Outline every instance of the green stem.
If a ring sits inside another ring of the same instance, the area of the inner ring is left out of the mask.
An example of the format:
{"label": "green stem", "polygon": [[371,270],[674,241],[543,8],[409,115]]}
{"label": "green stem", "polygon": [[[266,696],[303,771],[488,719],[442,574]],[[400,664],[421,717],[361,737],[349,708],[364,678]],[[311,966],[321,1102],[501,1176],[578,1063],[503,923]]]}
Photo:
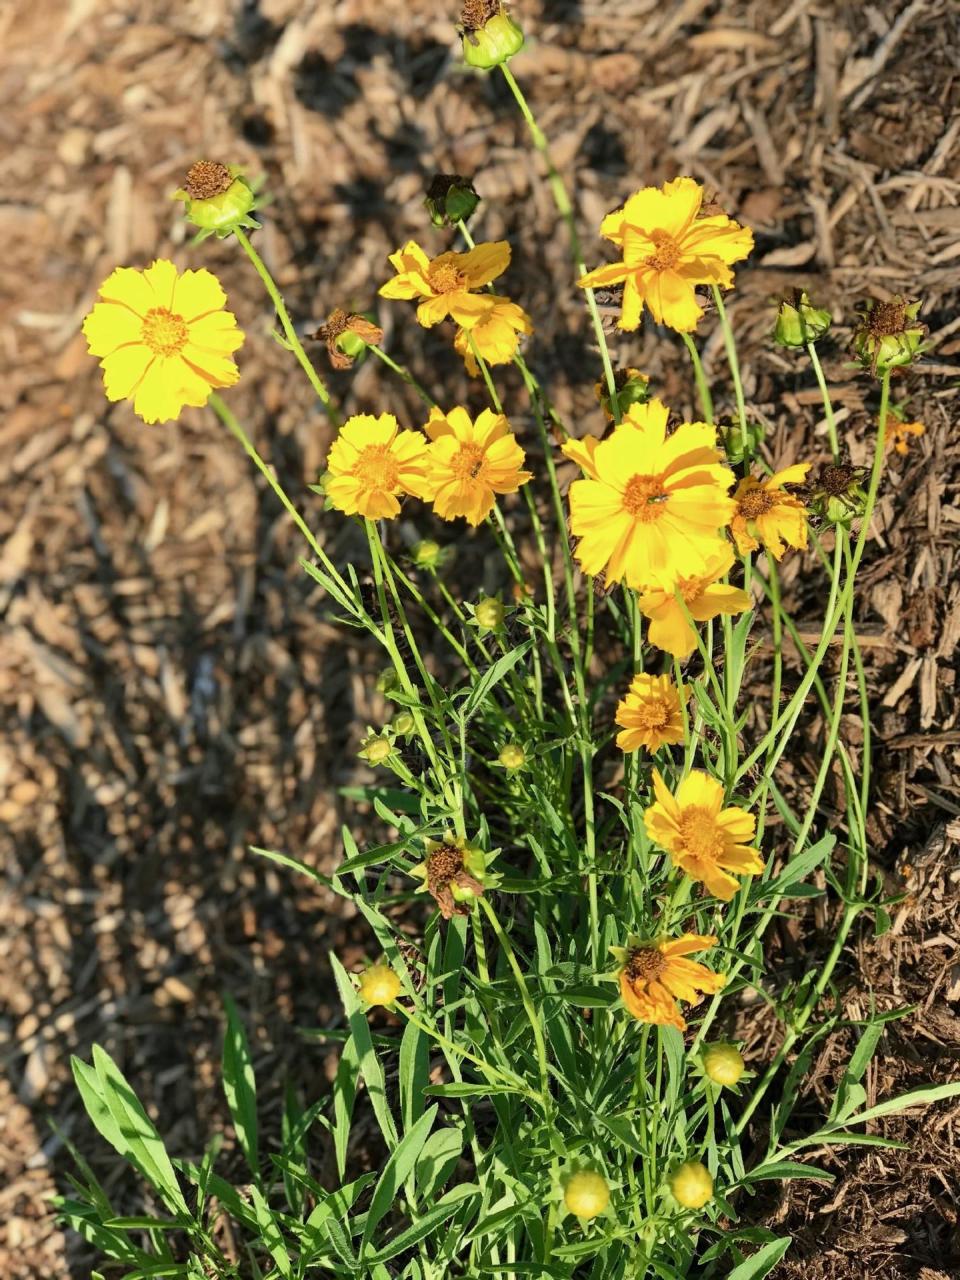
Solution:
{"label": "green stem", "polygon": [[749,464],[750,456],[744,395],[735,340],[719,286],[713,285],[712,291],[720,320],[728,362],[734,387],[738,418],[743,446],[745,463]]}
{"label": "green stem", "polygon": [[835,416],[832,401],[818,354],[814,342],[808,342],[807,349],[822,396],[832,455],[834,463],[839,460],[840,450]]}
{"label": "green stem", "polygon": [[[547,170],[549,183],[557,209],[567,226],[570,238],[573,261],[580,275],[587,274],[572,204],[564,182],[553,162],[546,137],[540,128],[524,95],[507,64],[501,62],[500,69],[527,124],[534,146],[541,156]],[[585,294],[600,352],[614,421],[620,422],[620,412],[613,368],[599,311],[593,289],[584,288]]]}
{"label": "green stem", "polygon": [[234,233],[265,286],[273,302],[288,344],[303,369],[315,392],[323,404],[328,416],[335,427],[340,428],[340,419],[329,392],[306,353],[293,325],[280,292],[268,269],[247,236],[240,228],[236,226]]}
{"label": "green stem", "polygon": [[402,366],[392,359],[383,349],[376,345],[370,345],[368,349],[374,353],[379,359],[413,389],[423,402],[429,407],[434,407],[436,402],[409,371],[406,367]]}
{"label": "green stem", "polygon": [[681,335],[690,355],[702,413],[706,422],[712,426],[714,422],[714,409],[712,397],[698,349],[690,334],[682,333]]}

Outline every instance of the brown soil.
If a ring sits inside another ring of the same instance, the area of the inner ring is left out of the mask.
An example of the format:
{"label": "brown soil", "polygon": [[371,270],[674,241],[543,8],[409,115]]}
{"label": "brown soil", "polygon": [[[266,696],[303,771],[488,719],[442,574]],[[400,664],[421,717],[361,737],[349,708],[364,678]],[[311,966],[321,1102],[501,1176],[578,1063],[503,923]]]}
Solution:
{"label": "brown soil", "polygon": [[[345,808],[337,788],[368,776],[353,756],[366,728],[385,716],[373,688],[376,654],[328,619],[318,593],[296,567],[297,535],[211,417],[192,410],[177,424],[146,429],[124,406],[108,407],[78,327],[99,283],[118,262],[142,266],[159,254],[218,271],[249,339],[232,403],[340,560],[364,555],[351,530],[319,515],[306,486],[319,472],[330,432],[285,353],[269,341],[272,315],[251,272],[227,245],[189,246],[169,195],[200,156],[247,164],[274,196],[257,241],[304,330],[335,308],[377,310],[388,350],[456,399],[480,402],[443,334],[416,329],[402,304],[375,304],[387,253],[413,235],[437,252],[450,238],[427,228],[419,198],[434,169],[476,175],[484,238],[509,237],[515,256],[504,285],[537,319],[529,356],[567,420],[600,430],[592,389],[598,366],[551,199],[502,82],[461,74],[455,54],[455,6],[416,0],[264,0],[262,5],[214,0],[12,0],[0,13],[3,169],[0,280],[5,312],[0,399],[4,504],[0,510],[0,709],[0,844],[6,866],[1,901],[0,1270],[10,1280],[88,1276],[90,1256],[56,1229],[45,1201],[71,1166],[50,1119],[93,1160],[123,1208],[136,1210],[140,1191],[105,1155],[69,1083],[68,1054],[104,1042],[150,1106],[175,1152],[195,1158],[219,1116],[215,1088],[223,990],[234,993],[254,1031],[258,1068],[317,1093],[328,1064],[294,1029],[336,1017],[324,958],[330,947],[352,968],[363,955],[341,903],[250,858],[247,843],[281,848],[323,868],[336,858]],[[578,215],[590,261],[603,253],[591,228],[635,186],[690,171],[757,232],[757,250],[730,300],[751,414],[768,424],[771,457],[784,465],[825,447],[817,388],[798,362],[767,344],[774,297],[799,284],[836,313],[838,341],[826,349],[845,442],[856,464],[868,457],[876,384],[843,366],[855,304],[867,293],[923,297],[931,351],[895,392],[928,431],[891,469],[864,573],[859,625],[878,741],[871,824],[877,873],[904,898],[883,938],[863,924],[838,971],[839,998],[850,1015],[915,1005],[886,1035],[866,1081],[871,1100],[957,1074],[960,1034],[960,915],[957,687],[960,604],[957,434],[960,18],[950,0],[897,0],[893,4],[623,0],[616,4],[531,1],[514,7],[532,40],[514,64],[566,175],[577,174]],[[797,1243],[776,1277],[958,1277],[958,1108],[945,1104],[879,1125],[911,1150],[825,1153],[836,1184],[798,1184],[754,1212]],[[681,345],[650,329],[615,341],[617,360],[649,370],[678,412],[693,406]],[[771,939],[772,973],[794,981],[827,953],[836,917],[821,906]],[[417,400],[372,362],[329,379],[349,411],[391,408],[410,424],[420,420]],[[806,632],[818,627],[821,576],[797,556],[784,563],[785,586]],[[803,1101],[814,1124],[853,1042],[839,1035],[824,1045]],[[749,1045],[758,1062],[776,1049],[776,1025],[756,1018]],[[816,752],[817,718],[790,761],[799,787]],[[723,377],[723,345],[712,316],[703,325],[707,366]],[[851,711],[847,739],[862,741],[862,725]],[[270,1126],[280,1094],[265,1091]]]}

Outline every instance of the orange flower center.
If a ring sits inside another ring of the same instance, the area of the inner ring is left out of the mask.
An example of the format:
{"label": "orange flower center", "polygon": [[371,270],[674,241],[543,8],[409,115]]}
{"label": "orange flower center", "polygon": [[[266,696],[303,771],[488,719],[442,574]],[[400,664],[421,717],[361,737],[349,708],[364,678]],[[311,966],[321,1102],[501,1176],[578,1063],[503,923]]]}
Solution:
{"label": "orange flower center", "polygon": [[724,845],[722,834],[716,822],[716,818],[708,810],[695,806],[687,808],[682,812],[679,823],[680,836],[684,851],[699,859],[713,862],[722,853]]}
{"label": "orange flower center", "polygon": [[626,972],[628,979],[632,982],[641,981],[648,982],[656,979],[664,969],[666,963],[666,959],[659,949],[650,947],[632,949],[627,959]]}
{"label": "orange flower center", "polygon": [[680,579],[676,584],[676,588],[679,592],[684,602],[689,605],[701,595],[705,586],[708,585],[708,580],[700,577],[693,577]]}
{"label": "orange flower center", "polygon": [[430,265],[427,274],[428,282],[436,294],[446,294],[463,288],[465,284],[465,275],[453,263],[454,262],[437,262]]}
{"label": "orange flower center", "polygon": [[486,466],[486,458],[483,450],[477,444],[464,444],[451,460],[450,469],[457,478],[462,481],[470,480],[475,481],[481,478]]}
{"label": "orange flower center", "polygon": [[398,486],[400,466],[387,445],[368,445],[361,452],[353,468],[353,474],[366,489],[392,491]]}
{"label": "orange flower center", "polygon": [[681,256],[680,248],[677,242],[669,233],[660,230],[656,230],[650,233],[650,238],[655,246],[656,252],[646,258],[645,263],[657,271],[665,271],[673,269],[679,261]]}
{"label": "orange flower center", "polygon": [[627,482],[623,496],[623,507],[630,514],[644,523],[653,521],[663,514],[668,496],[661,476],[635,474]]}
{"label": "orange flower center", "polygon": [[748,520],[754,519],[769,511],[776,504],[776,498],[770,491],[761,487],[757,487],[747,491],[738,501],[738,513]]}
{"label": "orange flower center", "polygon": [[141,340],[155,355],[169,356],[177,354],[184,346],[188,339],[188,327],[183,317],[164,308],[154,308],[145,315],[142,323]]}
{"label": "orange flower center", "polygon": [[663,701],[647,701],[635,708],[635,713],[638,722],[638,726],[647,729],[661,729],[667,725],[669,718],[669,709]]}

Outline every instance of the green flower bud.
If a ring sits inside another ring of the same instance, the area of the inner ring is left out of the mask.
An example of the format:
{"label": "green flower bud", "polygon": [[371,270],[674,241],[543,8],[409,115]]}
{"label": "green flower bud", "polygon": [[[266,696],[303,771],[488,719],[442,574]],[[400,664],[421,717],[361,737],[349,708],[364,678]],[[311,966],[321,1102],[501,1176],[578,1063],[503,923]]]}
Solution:
{"label": "green flower bud", "polygon": [[372,765],[382,764],[391,754],[393,750],[392,744],[388,738],[378,735],[366,740],[358,754]]}
{"label": "green flower bud", "polygon": [[436,572],[441,568],[448,558],[449,553],[442,548],[434,539],[425,539],[415,544],[410,552],[413,562],[417,567],[432,572]]}
{"label": "green flower bud", "polygon": [[190,167],[183,187],[175,192],[173,198],[184,202],[186,220],[200,229],[200,240],[214,234],[221,238],[229,236],[238,228],[258,229],[261,225],[250,216],[257,205],[256,194],[238,166],[228,166],[216,161],[200,160]]}
{"label": "green flower bud", "polygon": [[786,348],[801,348],[810,343],[814,343],[826,334],[832,322],[832,315],[827,310],[814,307],[810,302],[806,291],[796,294],[793,304],[783,300],[778,311],[774,332],[774,340],[780,345]]}
{"label": "green flower bud", "polygon": [[564,1185],[564,1206],[571,1213],[585,1221],[596,1217],[605,1211],[610,1201],[610,1193],[608,1184],[602,1175],[592,1170],[582,1170],[573,1174]]}
{"label": "green flower bud", "polygon": [[461,15],[461,27],[464,62],[471,66],[482,69],[490,69],[506,62],[520,50],[525,42],[522,30],[508,15],[501,0],[465,0]]}
{"label": "green flower bud", "polygon": [[743,1057],[737,1048],[730,1044],[718,1043],[709,1046],[705,1049],[702,1059],[705,1074],[715,1084],[722,1087],[731,1087],[737,1084],[743,1075],[745,1068]]}
{"label": "green flower bud", "polygon": [[411,734],[415,728],[415,721],[411,712],[407,711],[401,711],[391,722],[391,727],[396,735],[401,736],[405,736]]}
{"label": "green flower bud", "polygon": [[484,630],[497,630],[503,623],[506,611],[502,602],[496,598],[486,597],[479,602],[475,608],[474,613],[476,621],[480,628]]}
{"label": "green flower bud", "polygon": [[692,1160],[682,1164],[674,1170],[669,1179],[669,1187],[674,1197],[682,1207],[690,1209],[701,1209],[713,1196],[713,1179],[704,1165],[698,1161]]}
{"label": "green flower bud", "polygon": [[[650,399],[649,386],[649,377],[634,367],[625,367],[615,371],[614,380],[617,393],[617,403],[622,417],[631,404],[644,404]],[[614,417],[606,379],[602,379],[595,384],[595,394],[609,421]]]}
{"label": "green flower bud", "polygon": [[755,422],[747,422],[745,434],[737,423],[721,431],[728,462],[735,464],[742,462],[745,457],[753,457],[756,453],[764,438],[765,433],[762,424]]}
{"label": "green flower bud", "polygon": [[424,200],[424,205],[430,215],[433,225],[437,227],[456,225],[460,220],[467,221],[479,205],[480,199],[470,180],[459,175],[437,173],[432,178]]}
{"label": "green flower bud", "polygon": [[399,680],[395,670],[392,666],[383,669],[378,677],[376,684],[377,691],[386,697],[399,688]]}
{"label": "green flower bud", "polygon": [[525,752],[521,746],[512,743],[504,746],[500,752],[498,759],[500,764],[506,769],[512,771],[522,768],[526,760]]}
{"label": "green flower bud", "polygon": [[854,333],[854,350],[861,367],[867,369],[877,376],[896,368],[911,365],[924,350],[923,340],[928,328],[917,320],[922,301],[909,302],[900,295],[896,295],[888,303],[871,299],[862,315],[860,324]]}

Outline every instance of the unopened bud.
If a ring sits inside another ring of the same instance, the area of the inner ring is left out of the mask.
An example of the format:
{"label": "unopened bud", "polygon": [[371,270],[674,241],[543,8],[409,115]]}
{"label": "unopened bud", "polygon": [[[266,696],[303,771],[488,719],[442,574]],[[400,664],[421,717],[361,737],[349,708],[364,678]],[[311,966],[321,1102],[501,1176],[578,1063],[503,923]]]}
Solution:
{"label": "unopened bud", "polygon": [[379,735],[368,739],[363,745],[358,754],[374,766],[381,764],[390,756],[393,750],[392,744],[388,738]]}
{"label": "unopened bud", "polygon": [[674,1197],[682,1207],[690,1209],[701,1209],[713,1196],[713,1180],[709,1172],[703,1164],[697,1161],[687,1161],[674,1170],[670,1178],[670,1189]]}
{"label": "unopened bud", "polygon": [[501,601],[495,598],[488,597],[481,600],[475,608],[475,617],[478,624],[483,630],[495,630],[501,626],[505,617],[505,608]]}
{"label": "unopened bud", "polygon": [[522,747],[516,744],[506,744],[499,753],[499,763],[507,770],[516,770],[522,768],[525,763],[526,758],[525,753]]}
{"label": "unopened bud", "polygon": [[564,1205],[569,1212],[584,1220],[592,1219],[603,1213],[609,1204],[610,1196],[608,1184],[601,1174],[588,1170],[583,1170],[572,1175],[564,1184]]}
{"label": "unopened bud", "polygon": [[360,996],[367,1004],[386,1006],[392,1004],[402,990],[402,984],[398,975],[384,962],[371,966],[359,976],[358,986]]}
{"label": "unopened bud", "polygon": [[712,1082],[722,1087],[731,1087],[737,1084],[743,1075],[745,1067],[743,1057],[734,1045],[719,1043],[708,1046],[704,1052],[702,1060],[705,1073]]}
{"label": "unopened bud", "polygon": [[424,205],[428,211],[434,225],[438,227],[455,225],[459,222],[468,220],[478,206],[480,199],[471,180],[456,174],[445,174],[437,173],[432,178],[424,200]]}
{"label": "unopened bud", "polygon": [[792,303],[783,300],[778,311],[774,332],[774,340],[780,345],[786,348],[801,348],[810,343],[814,343],[826,334],[832,322],[831,313],[825,309],[814,307],[810,302],[806,291],[800,291]]}

